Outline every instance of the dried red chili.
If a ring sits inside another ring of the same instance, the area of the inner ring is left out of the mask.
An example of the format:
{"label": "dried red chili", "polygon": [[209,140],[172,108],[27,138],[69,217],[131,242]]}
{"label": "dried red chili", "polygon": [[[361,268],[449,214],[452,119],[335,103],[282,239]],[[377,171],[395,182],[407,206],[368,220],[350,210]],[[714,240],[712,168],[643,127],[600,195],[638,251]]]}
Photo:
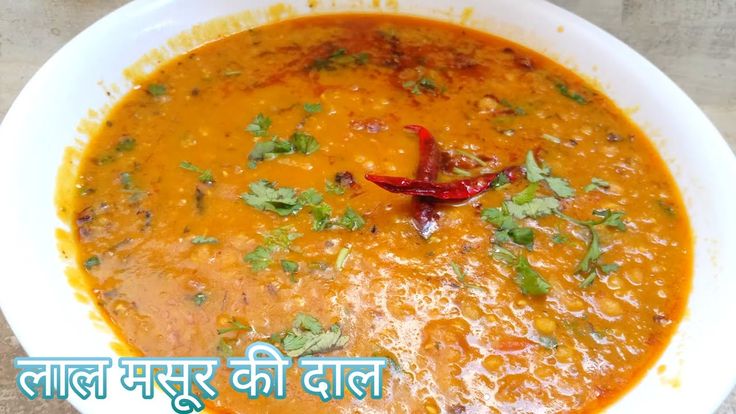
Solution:
{"label": "dried red chili", "polygon": [[[404,129],[417,134],[419,139],[419,161],[416,176],[416,180],[431,182],[435,181],[438,175],[440,166],[440,152],[436,141],[430,132],[424,127],[417,125],[406,125]],[[439,216],[435,208],[433,200],[423,197],[415,197],[413,201],[412,210],[412,217],[414,225],[422,238],[427,239],[439,228],[438,222]]]}
{"label": "dried red chili", "polygon": [[446,182],[431,182],[402,177],[396,177],[367,174],[364,178],[391,192],[423,197],[445,201],[463,201],[473,197],[487,190],[504,178],[510,182],[515,180],[519,175],[518,167],[511,167],[496,173],[483,174],[477,177]]}

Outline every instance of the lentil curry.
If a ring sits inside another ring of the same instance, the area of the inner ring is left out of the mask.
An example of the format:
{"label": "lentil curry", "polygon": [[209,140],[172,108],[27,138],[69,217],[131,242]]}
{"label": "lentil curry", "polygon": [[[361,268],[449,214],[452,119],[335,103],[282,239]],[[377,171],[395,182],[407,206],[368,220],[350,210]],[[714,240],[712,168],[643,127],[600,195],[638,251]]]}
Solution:
{"label": "lentil curry", "polygon": [[[306,17],[252,29],[205,45],[159,67],[116,105],[99,133],[87,144],[79,172],[74,208],[79,259],[99,305],[122,339],[146,356],[238,356],[253,341],[269,341],[289,355],[384,356],[390,360],[381,400],[347,398],[323,404],[300,389],[298,368],[289,369],[287,399],[250,399],[228,388],[228,368],[221,367],[214,384],[221,394],[211,407],[220,412],[292,412],[299,406],[314,412],[472,413],[477,412],[594,412],[611,403],[635,383],[661,353],[682,316],[690,286],[692,243],[686,211],[668,170],[643,133],[600,92],[551,60],[506,40],[446,24],[405,17],[362,15]],[[317,347],[301,348],[288,341],[306,319],[336,336]]]}

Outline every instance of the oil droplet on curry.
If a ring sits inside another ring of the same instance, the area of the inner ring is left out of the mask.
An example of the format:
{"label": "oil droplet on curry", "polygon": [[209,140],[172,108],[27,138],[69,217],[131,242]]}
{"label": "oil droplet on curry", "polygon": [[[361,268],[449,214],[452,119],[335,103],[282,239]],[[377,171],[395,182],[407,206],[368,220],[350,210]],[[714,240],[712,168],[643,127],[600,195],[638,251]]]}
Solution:
{"label": "oil droplet on curry", "polygon": [[[553,61],[505,40],[450,25],[404,17],[345,15],[302,18],[258,28],[214,41],[162,65],[116,105],[99,134],[90,140],[81,163],[74,208],[80,267],[84,267],[98,303],[122,339],[146,356],[238,356],[253,341],[270,341],[288,355],[381,356],[389,359],[382,400],[350,398],[324,403],[301,390],[298,368],[289,369],[287,399],[249,399],[228,387],[229,370],[222,366],[214,383],[221,393],[211,407],[221,412],[291,412],[302,406],[313,412],[477,413],[483,412],[597,412],[634,385],[662,352],[683,314],[691,278],[692,243],[687,214],[669,171],[646,137],[604,95]],[[299,346],[305,323],[332,337],[313,347]]]}

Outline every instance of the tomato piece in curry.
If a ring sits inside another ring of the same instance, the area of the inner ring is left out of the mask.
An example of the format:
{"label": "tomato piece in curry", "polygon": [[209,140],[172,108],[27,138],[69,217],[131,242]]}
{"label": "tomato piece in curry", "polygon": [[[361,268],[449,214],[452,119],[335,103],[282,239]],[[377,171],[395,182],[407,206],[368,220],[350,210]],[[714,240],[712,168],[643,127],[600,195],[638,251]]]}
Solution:
{"label": "tomato piece in curry", "polygon": [[[290,412],[305,406],[312,412],[470,413],[475,412],[596,412],[622,395],[654,364],[680,321],[690,288],[692,242],[686,210],[670,173],[646,136],[602,93],[550,59],[503,39],[443,23],[385,15],[344,15],[301,18],[256,28],[209,43],[158,67],[109,112],[105,125],[87,144],[79,172],[75,203],[78,256],[99,305],[122,340],[145,356],[240,356],[249,343],[267,340],[291,355],[384,356],[391,361],[380,400],[346,398],[323,403],[300,388],[298,368],[289,369],[287,399],[249,399],[229,388],[227,367],[221,367],[214,384],[221,393],[211,408],[227,413]],[[516,168],[523,174],[515,180],[499,180],[475,197],[450,201],[429,200],[387,191],[365,179],[366,173],[414,179],[420,164],[419,138],[404,126],[420,125],[430,131],[440,152],[435,182],[443,183]],[[318,349],[290,348],[283,339],[300,317],[340,331],[340,340]],[[416,202],[429,202],[437,228],[423,238],[412,221]]]}

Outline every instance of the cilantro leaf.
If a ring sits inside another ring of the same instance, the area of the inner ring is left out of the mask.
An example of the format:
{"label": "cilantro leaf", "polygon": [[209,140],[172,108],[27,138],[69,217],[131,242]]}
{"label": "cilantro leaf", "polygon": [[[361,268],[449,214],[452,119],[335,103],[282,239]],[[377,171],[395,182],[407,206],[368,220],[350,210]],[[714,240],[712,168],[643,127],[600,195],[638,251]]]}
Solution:
{"label": "cilantro leaf", "polygon": [[552,197],[539,197],[533,199],[525,204],[521,205],[508,201],[503,202],[503,206],[513,217],[519,219],[528,218],[537,218],[552,214],[558,209],[560,205],[558,200]]}
{"label": "cilantro leaf", "polygon": [[229,327],[217,329],[217,334],[222,335],[226,333],[238,331],[249,331],[253,330],[253,328],[238,321],[234,319],[229,322]]}
{"label": "cilantro leaf", "polygon": [[563,83],[557,83],[555,86],[559,93],[564,96],[575,101],[576,103],[583,105],[588,103],[585,97],[578,93],[573,91],[570,91],[567,85]]}
{"label": "cilantro leaf", "polygon": [[315,152],[319,149],[320,145],[315,137],[305,132],[297,131],[292,134],[290,141],[292,143],[294,150],[303,154],[309,155]]}
{"label": "cilantro leaf", "polygon": [[610,227],[612,227],[622,231],[626,230],[626,226],[622,219],[625,213],[617,211],[612,211],[608,209],[603,210],[596,210],[592,213],[597,216],[603,218],[598,222],[594,225],[601,224]]}
{"label": "cilantro leaf", "polygon": [[118,142],[115,148],[116,152],[128,152],[133,150],[136,144],[136,140],[133,138],[129,136],[123,136]]}
{"label": "cilantro leaf", "polygon": [[332,181],[326,180],[325,183],[325,187],[327,192],[337,195],[342,195],[344,194],[346,190],[344,186],[343,186],[338,183]]}
{"label": "cilantro leaf", "polygon": [[297,213],[303,207],[297,198],[296,190],[287,187],[277,188],[275,184],[266,180],[260,180],[249,185],[250,192],[246,194],[242,194],[241,197],[247,204],[260,210],[273,212],[281,216],[286,216]]}
{"label": "cilantro leaf", "polygon": [[534,199],[539,186],[538,182],[532,182],[523,190],[519,193],[512,197],[513,202],[518,205],[522,205],[528,203]]}
{"label": "cilantro leaf", "polygon": [[343,335],[339,326],[335,325],[331,326],[329,330],[325,331],[322,325],[317,319],[310,315],[298,313],[294,321],[291,330],[281,339],[281,343],[286,354],[291,357],[297,357],[327,352],[335,349],[342,348],[348,342],[348,337]]}
{"label": "cilantro leaf", "polygon": [[298,199],[300,203],[304,205],[315,206],[319,204],[323,201],[323,195],[313,188],[309,188],[309,189],[302,191],[299,195]]}
{"label": "cilantro leaf", "polygon": [[303,107],[305,111],[309,114],[314,114],[318,113],[322,111],[322,107],[321,103],[304,103]]}
{"label": "cilantro leaf", "polygon": [[263,237],[265,246],[271,253],[279,250],[289,250],[293,241],[303,236],[301,233],[294,232],[291,228],[285,227],[280,227],[262,235]]}
{"label": "cilantro leaf", "polygon": [[548,167],[543,168],[539,166],[536,160],[532,151],[528,151],[525,161],[526,176],[528,181],[535,183],[544,180],[546,176],[550,175],[550,171]]}
{"label": "cilantro leaf", "polygon": [[518,227],[520,228],[509,229],[508,234],[512,241],[517,244],[525,247],[530,250],[532,249],[534,240],[534,234],[531,228]]}
{"label": "cilantro leaf", "polygon": [[314,334],[318,334],[323,331],[323,327],[321,323],[314,317],[310,315],[302,313],[298,313],[293,323],[293,327],[296,329],[301,329],[306,330]]}
{"label": "cilantro leaf", "polygon": [[251,267],[253,271],[258,271],[266,269],[271,263],[271,252],[266,248],[262,246],[258,246],[251,252],[245,255],[243,259],[246,262],[250,263]]}
{"label": "cilantro leaf", "polygon": [[178,165],[183,169],[198,173],[199,175],[198,177],[199,181],[205,184],[212,184],[214,181],[212,173],[210,170],[204,170],[187,161],[183,161]]}
{"label": "cilantro leaf", "polygon": [[84,265],[84,267],[88,270],[92,269],[92,268],[100,265],[101,261],[97,255],[94,255],[85,260]]}
{"label": "cilantro leaf", "polygon": [[165,85],[161,84],[150,84],[147,89],[147,90],[152,96],[157,97],[162,96],[167,94],[167,89]]}
{"label": "cilantro leaf", "polygon": [[549,167],[540,167],[536,160],[532,151],[528,151],[525,161],[526,179],[533,183],[536,183],[542,181],[546,182],[549,188],[560,198],[569,198],[575,195],[575,191],[570,186],[566,179],[551,176],[551,172]]}
{"label": "cilantro leaf", "polygon": [[218,243],[218,239],[214,237],[209,237],[199,235],[201,236],[196,236],[191,239],[191,243],[196,245],[203,244],[214,244]]}
{"label": "cilantro leaf", "polygon": [[270,118],[265,116],[262,113],[258,113],[251,122],[251,123],[246,126],[246,131],[250,132],[253,136],[258,137],[263,137],[268,135],[268,130],[271,126],[272,122]]}
{"label": "cilantro leaf", "polygon": [[340,219],[337,224],[349,230],[353,231],[357,230],[361,228],[365,225],[365,221],[363,217],[353,209],[351,207],[347,207],[344,214]]}
{"label": "cilantro leaf", "polygon": [[547,177],[545,180],[550,189],[560,198],[569,198],[575,196],[575,190],[569,185],[568,181],[562,178],[554,177]]}
{"label": "cilantro leaf", "polygon": [[587,251],[583,258],[580,262],[577,267],[577,271],[586,273],[590,271],[592,267],[592,264],[598,260],[602,253],[600,249],[599,237],[598,232],[591,228],[591,239],[588,245]]}
{"label": "cilantro leaf", "polygon": [[591,178],[591,183],[585,186],[584,189],[585,192],[591,192],[600,189],[606,189],[610,187],[610,184],[606,181],[596,177]]}
{"label": "cilantro leaf", "polygon": [[257,142],[248,156],[250,168],[255,168],[258,162],[267,160],[271,160],[282,154],[291,154],[295,151],[292,142],[273,137],[270,141],[265,141]]}
{"label": "cilantro leaf", "polygon": [[207,295],[203,292],[197,292],[193,297],[193,301],[196,306],[201,306],[205,303],[207,299]]}
{"label": "cilantro leaf", "polygon": [[533,296],[547,294],[551,287],[549,283],[545,281],[537,271],[533,269],[524,255],[520,255],[514,269],[517,273],[515,281],[520,288],[523,294]]}
{"label": "cilantro leaf", "polygon": [[282,270],[286,273],[292,275],[298,272],[299,268],[299,266],[297,262],[292,261],[284,259],[282,259],[280,263],[281,263]]}
{"label": "cilantro leaf", "polygon": [[312,226],[313,230],[318,231],[324,230],[328,228],[332,225],[331,219],[332,209],[327,203],[322,203],[311,208],[311,212],[313,219],[313,224]]}

